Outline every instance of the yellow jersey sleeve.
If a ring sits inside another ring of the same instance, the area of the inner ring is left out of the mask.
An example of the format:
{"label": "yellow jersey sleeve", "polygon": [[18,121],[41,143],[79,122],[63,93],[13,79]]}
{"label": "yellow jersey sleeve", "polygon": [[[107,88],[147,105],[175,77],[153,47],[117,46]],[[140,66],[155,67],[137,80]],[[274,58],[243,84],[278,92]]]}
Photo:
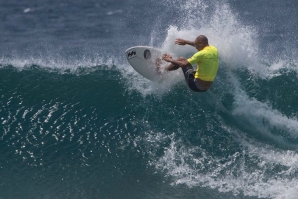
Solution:
{"label": "yellow jersey sleeve", "polygon": [[193,65],[201,61],[204,57],[204,53],[202,51],[198,51],[200,52],[195,53],[191,58],[187,59],[188,62],[192,65]]}
{"label": "yellow jersey sleeve", "polygon": [[197,64],[197,70],[196,68],[195,78],[198,78],[205,81],[214,81],[216,75],[218,70],[219,60],[218,50],[213,46],[207,46],[202,50],[196,53],[190,58],[187,61],[192,65]]}

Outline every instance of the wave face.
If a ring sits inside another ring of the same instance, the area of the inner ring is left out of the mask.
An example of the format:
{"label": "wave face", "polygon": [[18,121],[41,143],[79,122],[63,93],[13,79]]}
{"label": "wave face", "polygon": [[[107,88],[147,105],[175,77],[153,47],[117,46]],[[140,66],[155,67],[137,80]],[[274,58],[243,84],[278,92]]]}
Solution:
{"label": "wave face", "polygon": [[[293,0],[254,2],[189,0],[185,2],[176,0],[146,1],[68,1],[62,2],[20,1],[0,2],[1,23],[0,72],[0,198],[197,198],[258,198],[295,199],[298,193],[298,106],[297,45],[297,2]],[[175,56],[189,56],[196,51],[190,47],[173,45],[176,38],[195,39],[200,33],[209,37],[209,43],[218,47],[220,55],[220,65],[218,75],[211,89],[205,93],[195,93],[188,89],[179,70],[170,73],[166,82],[155,83],[145,79],[132,69],[125,59],[124,51],[131,46],[146,45],[157,47]]]}

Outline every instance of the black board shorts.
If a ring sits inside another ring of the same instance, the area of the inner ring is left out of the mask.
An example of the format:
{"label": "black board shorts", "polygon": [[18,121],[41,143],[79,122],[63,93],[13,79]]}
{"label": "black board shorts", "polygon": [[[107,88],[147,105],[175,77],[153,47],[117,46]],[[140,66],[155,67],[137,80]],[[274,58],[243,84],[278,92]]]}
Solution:
{"label": "black board shorts", "polygon": [[193,67],[189,66],[185,68],[182,68],[186,82],[188,86],[192,91],[199,92],[205,92],[208,90],[200,90],[199,86],[197,82],[194,77],[195,71],[194,72]]}

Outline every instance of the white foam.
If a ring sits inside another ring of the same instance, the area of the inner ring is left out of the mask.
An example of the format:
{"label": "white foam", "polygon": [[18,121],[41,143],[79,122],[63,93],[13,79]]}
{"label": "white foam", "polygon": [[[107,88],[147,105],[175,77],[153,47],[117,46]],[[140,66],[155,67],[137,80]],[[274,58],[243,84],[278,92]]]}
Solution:
{"label": "white foam", "polygon": [[165,73],[163,77],[164,81],[158,82],[153,82],[143,77],[139,74],[128,64],[126,64],[124,68],[123,66],[121,72],[125,80],[126,87],[129,92],[136,91],[140,93],[144,97],[154,94],[156,96],[162,96],[167,93],[171,91],[175,86],[178,83],[183,81],[183,76],[181,70],[174,71],[169,73]]}
{"label": "white foam", "polygon": [[224,2],[206,2],[203,0],[196,1],[190,0],[186,2],[174,1],[167,1],[179,8],[180,12],[179,16],[182,18],[179,24],[170,24],[167,33],[166,37],[162,46],[163,50],[177,57],[182,56],[189,56],[196,51],[194,48],[187,46],[179,46],[174,44],[175,38],[183,38],[189,40],[194,40],[198,35],[203,34],[207,36],[211,45],[215,45],[219,50],[221,63],[225,63],[226,69],[233,70],[246,69],[253,75],[263,78],[272,78],[279,74],[279,69],[285,69],[298,72],[297,71],[298,60],[295,56],[296,49],[293,49],[290,54],[286,52],[275,55],[269,54],[261,50],[258,35],[258,29],[252,26],[243,25],[235,12],[233,12],[229,5]]}
{"label": "white foam", "polygon": [[[268,198],[281,198],[286,199],[291,198],[295,198],[297,195],[298,180],[294,177],[298,169],[297,165],[298,159],[298,154],[293,151],[286,151],[278,150],[264,144],[255,142],[253,143],[242,141],[243,146],[242,151],[237,152],[226,158],[217,158],[210,154],[205,150],[198,146],[192,147],[186,147],[180,139],[176,140],[175,136],[171,135],[166,138],[171,140],[162,157],[155,161],[149,162],[159,170],[163,171],[173,179],[172,185],[184,184],[191,187],[201,186],[219,190],[221,192],[231,192],[236,195],[241,193],[247,196],[263,197]],[[154,137],[150,136],[150,144],[154,143]],[[161,140],[166,140],[165,134]],[[273,175],[273,169],[278,171]]]}
{"label": "white foam", "polygon": [[91,67],[103,65],[109,68],[110,68],[115,65],[116,60],[112,57],[108,58],[104,58],[101,56],[95,56],[94,58],[90,57],[84,57],[81,59],[68,59],[57,56],[58,57],[52,56],[45,56],[41,58],[35,57],[25,57],[27,58],[20,57],[6,58],[2,57],[1,59],[1,63],[2,67],[4,66],[8,66],[10,65],[21,70],[21,69],[35,65],[39,67],[44,68],[57,69],[62,71],[65,70],[69,70],[74,72],[79,68],[89,68]]}
{"label": "white foam", "polygon": [[254,98],[248,98],[243,91],[242,94],[236,95],[235,108],[233,111],[233,114],[238,117],[239,116],[245,118],[246,121],[251,124],[256,128],[257,128],[262,132],[269,132],[274,130],[275,131],[279,129],[289,133],[292,138],[298,138],[298,121],[296,117],[289,117],[283,114],[277,110],[273,109],[269,104],[258,101]]}

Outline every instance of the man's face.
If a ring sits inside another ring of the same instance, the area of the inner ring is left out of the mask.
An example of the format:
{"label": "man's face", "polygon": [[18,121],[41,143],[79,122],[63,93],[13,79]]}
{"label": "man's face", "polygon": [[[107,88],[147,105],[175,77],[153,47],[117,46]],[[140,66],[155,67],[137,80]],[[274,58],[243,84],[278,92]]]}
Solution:
{"label": "man's face", "polygon": [[203,49],[203,44],[200,42],[196,40],[195,43],[195,48],[199,51]]}

